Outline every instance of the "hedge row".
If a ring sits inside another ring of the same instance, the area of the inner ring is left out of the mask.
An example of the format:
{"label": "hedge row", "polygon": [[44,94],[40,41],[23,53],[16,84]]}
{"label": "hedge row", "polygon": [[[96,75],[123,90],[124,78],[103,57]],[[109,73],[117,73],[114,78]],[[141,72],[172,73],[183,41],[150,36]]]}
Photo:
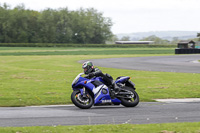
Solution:
{"label": "hedge row", "polygon": [[0,43],[0,47],[125,47],[123,48],[132,47],[161,47],[165,48],[163,47],[170,48],[176,48],[176,45],[167,45],[151,44],[62,44],[58,43],[60,44],[55,43],[57,44],[49,43]]}

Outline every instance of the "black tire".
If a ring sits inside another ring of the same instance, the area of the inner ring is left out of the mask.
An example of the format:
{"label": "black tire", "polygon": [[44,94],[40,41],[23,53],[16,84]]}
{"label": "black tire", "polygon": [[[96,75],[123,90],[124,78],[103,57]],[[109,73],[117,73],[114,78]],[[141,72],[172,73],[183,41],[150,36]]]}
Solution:
{"label": "black tire", "polygon": [[[92,96],[88,93],[87,92],[86,98],[83,98],[81,95],[80,91],[73,91],[71,95],[71,100],[75,106],[76,106],[82,109],[87,109],[91,108],[94,103]],[[89,102],[86,102],[87,101]]]}
{"label": "black tire", "polygon": [[123,89],[128,90],[132,92],[134,95],[134,97],[132,98],[120,98],[121,102],[122,105],[126,107],[134,107],[138,105],[139,101],[139,97],[136,91],[132,88],[125,86],[121,89]]}

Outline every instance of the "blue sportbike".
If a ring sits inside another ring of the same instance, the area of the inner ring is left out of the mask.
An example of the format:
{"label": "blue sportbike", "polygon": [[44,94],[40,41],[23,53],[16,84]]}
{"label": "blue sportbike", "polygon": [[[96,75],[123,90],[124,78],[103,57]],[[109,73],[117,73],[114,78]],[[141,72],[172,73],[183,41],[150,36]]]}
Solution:
{"label": "blue sportbike", "polygon": [[[131,77],[123,76],[119,77],[115,80],[110,79],[117,84],[116,85],[120,88],[117,93],[107,86],[106,87],[106,83],[101,77],[97,77],[89,78],[87,76],[83,77],[81,76],[85,73],[80,73],[74,80],[72,83],[72,87],[73,91],[71,95],[71,99],[73,103],[74,104],[78,107],[82,109],[88,109],[92,107],[94,104],[94,106],[101,105],[119,105],[121,104],[126,107],[134,107],[138,105],[139,101],[139,97],[136,91],[135,90],[135,84],[129,80],[130,78]],[[108,76],[112,78],[110,75]]]}

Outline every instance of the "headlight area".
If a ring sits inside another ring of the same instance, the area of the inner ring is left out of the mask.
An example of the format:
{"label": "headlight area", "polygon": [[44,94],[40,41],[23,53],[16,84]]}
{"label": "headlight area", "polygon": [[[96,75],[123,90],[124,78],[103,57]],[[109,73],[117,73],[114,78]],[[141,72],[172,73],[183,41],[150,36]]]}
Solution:
{"label": "headlight area", "polygon": [[72,85],[72,86],[76,84],[79,80],[79,78],[77,78],[73,80]]}

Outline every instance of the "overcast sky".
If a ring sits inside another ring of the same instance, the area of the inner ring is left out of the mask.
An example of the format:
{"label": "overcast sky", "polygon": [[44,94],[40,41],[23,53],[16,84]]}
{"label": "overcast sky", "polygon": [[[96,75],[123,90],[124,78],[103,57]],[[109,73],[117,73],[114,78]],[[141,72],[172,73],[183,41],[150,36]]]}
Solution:
{"label": "overcast sky", "polygon": [[21,3],[25,4],[26,9],[31,9],[40,11],[49,8],[56,9],[60,8],[68,7],[69,10],[75,10],[81,8],[79,7],[88,8],[93,7],[104,14],[104,17],[110,17],[114,24],[111,31],[115,34],[120,33],[146,32],[151,31],[193,31],[200,31],[200,0],[0,0],[1,5],[5,3],[9,4],[12,8]]}

